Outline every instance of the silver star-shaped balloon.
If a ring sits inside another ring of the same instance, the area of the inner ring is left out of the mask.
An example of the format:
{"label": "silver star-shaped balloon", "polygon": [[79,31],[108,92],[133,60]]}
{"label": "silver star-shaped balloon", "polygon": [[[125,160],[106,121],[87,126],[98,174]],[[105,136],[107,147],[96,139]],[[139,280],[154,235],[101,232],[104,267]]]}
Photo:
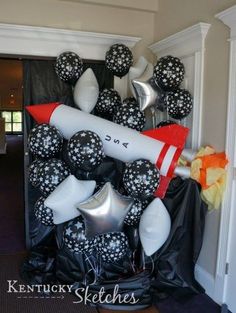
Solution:
{"label": "silver star-shaped balloon", "polygon": [[117,232],[122,231],[124,220],[133,203],[133,199],[125,196],[121,195],[118,191],[114,190],[110,182],[107,182],[99,191],[87,200],[77,205],[78,209],[83,217],[85,222],[85,230],[87,238],[90,238],[100,234],[111,232]]}
{"label": "silver star-shaped balloon", "polygon": [[152,78],[149,78],[148,80],[140,78],[138,79],[134,79],[132,82],[136,95],[139,105],[141,111],[143,111],[148,108],[151,107],[156,106],[159,110],[163,111],[164,109],[163,102],[164,94],[161,88],[156,84]]}

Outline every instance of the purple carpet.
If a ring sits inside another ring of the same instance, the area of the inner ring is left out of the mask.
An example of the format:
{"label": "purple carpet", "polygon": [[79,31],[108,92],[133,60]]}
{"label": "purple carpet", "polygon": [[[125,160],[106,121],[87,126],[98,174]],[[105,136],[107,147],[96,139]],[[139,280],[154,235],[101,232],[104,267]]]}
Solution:
{"label": "purple carpet", "polygon": [[23,174],[23,136],[8,135],[7,138],[7,154],[3,155],[0,155],[0,254],[6,254],[19,252],[25,250],[24,225],[24,203]]}
{"label": "purple carpet", "polygon": [[191,297],[187,300],[181,302],[177,302],[177,301],[170,297],[157,303],[156,304],[156,308],[157,307],[160,313],[220,313],[221,311],[221,307],[205,294],[199,294],[201,295],[196,295]]}

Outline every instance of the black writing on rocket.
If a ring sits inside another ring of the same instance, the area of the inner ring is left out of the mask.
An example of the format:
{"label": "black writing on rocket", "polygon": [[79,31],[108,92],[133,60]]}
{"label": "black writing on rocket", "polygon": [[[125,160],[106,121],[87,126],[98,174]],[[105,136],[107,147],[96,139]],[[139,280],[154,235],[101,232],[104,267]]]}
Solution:
{"label": "black writing on rocket", "polygon": [[106,141],[110,142],[110,141],[116,144],[124,146],[126,148],[128,148],[128,144],[130,143],[124,142],[122,142],[118,139],[113,138],[115,139],[113,139],[110,135],[106,135],[105,140]]}

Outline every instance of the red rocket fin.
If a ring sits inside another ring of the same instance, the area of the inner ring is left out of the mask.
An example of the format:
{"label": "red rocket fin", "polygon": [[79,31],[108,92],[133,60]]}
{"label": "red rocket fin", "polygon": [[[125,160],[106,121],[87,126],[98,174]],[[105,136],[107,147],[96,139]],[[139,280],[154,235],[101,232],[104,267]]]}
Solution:
{"label": "red rocket fin", "polygon": [[155,193],[154,196],[162,199],[163,198],[164,198],[168,187],[171,179],[170,177],[164,176],[161,175],[160,180],[160,184]]}
{"label": "red rocket fin", "polygon": [[178,148],[183,149],[189,132],[189,129],[181,125],[175,124],[170,125],[164,126],[160,128],[143,131],[142,134],[161,141],[174,146]]}
{"label": "red rocket fin", "polygon": [[26,106],[26,109],[28,112],[34,119],[38,124],[42,124],[44,123],[49,124],[51,116],[53,112],[60,104],[59,102],[55,102],[55,103],[42,104],[38,104],[34,105]]}
{"label": "red rocket fin", "polygon": [[[160,198],[164,198],[170,181],[172,177],[176,164],[181,154],[182,149],[184,148],[185,144],[189,131],[189,129],[183,126],[177,124],[169,125],[160,128],[148,130],[141,133],[154,139],[159,140],[167,144],[167,148],[170,145],[174,146],[178,148],[175,155],[171,166],[166,176],[161,176],[159,188],[155,191],[155,196]],[[157,167],[159,167],[162,162],[163,156],[157,160]],[[165,153],[168,149],[163,149]]]}

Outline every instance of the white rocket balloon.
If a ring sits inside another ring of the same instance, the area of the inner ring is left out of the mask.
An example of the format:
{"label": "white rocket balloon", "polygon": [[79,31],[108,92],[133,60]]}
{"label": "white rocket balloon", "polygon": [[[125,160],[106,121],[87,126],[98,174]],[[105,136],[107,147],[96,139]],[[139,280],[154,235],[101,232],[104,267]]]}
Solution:
{"label": "white rocket balloon", "polygon": [[81,76],[77,82],[75,86],[73,96],[74,94],[74,100],[77,106],[83,111],[88,113],[92,111],[96,104],[98,98],[99,92],[99,88],[97,80],[91,68],[88,68]]}
{"label": "white rocket balloon", "polygon": [[150,256],[158,250],[164,244],[168,237],[170,232],[171,226],[171,220],[168,212],[164,205],[160,199],[156,198],[149,205],[145,210],[141,217],[139,227],[139,232],[140,238],[144,251],[147,256]]}
{"label": "white rocket balloon", "polygon": [[106,155],[125,162],[130,162],[141,158],[149,160],[157,166],[162,176],[171,178],[178,160],[184,147],[186,139],[188,133],[188,129],[180,125],[174,124],[165,129],[161,128],[147,131],[140,133],[138,131],[116,124],[112,122],[76,109],[59,103],[51,103],[49,104],[28,106],[26,108],[38,123],[48,123],[56,127],[61,133],[65,139],[70,139],[76,132],[83,130],[89,130],[98,134],[103,143],[104,151]]}

